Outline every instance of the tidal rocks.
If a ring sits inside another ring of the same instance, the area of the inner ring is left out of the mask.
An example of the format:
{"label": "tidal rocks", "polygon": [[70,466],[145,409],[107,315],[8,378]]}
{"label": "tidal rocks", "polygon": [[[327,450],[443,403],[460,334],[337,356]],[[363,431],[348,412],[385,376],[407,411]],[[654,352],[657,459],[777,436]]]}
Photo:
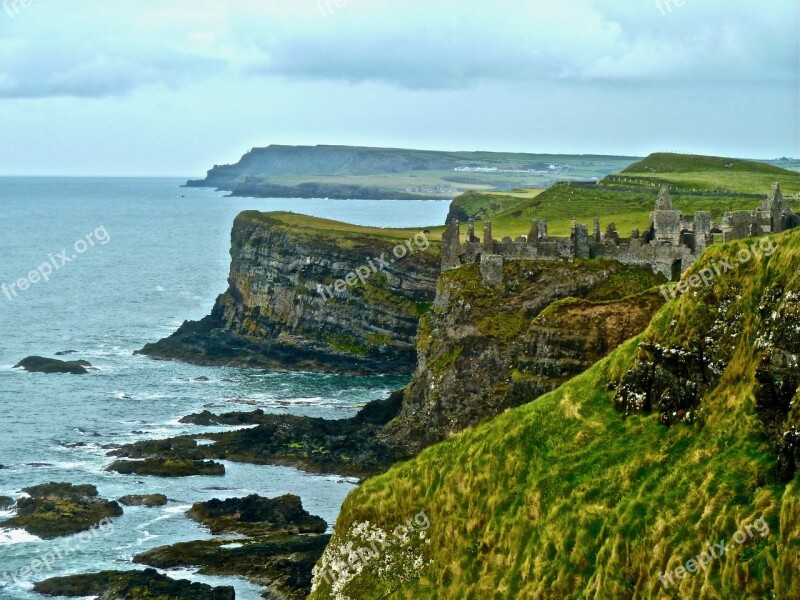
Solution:
{"label": "tidal rocks", "polygon": [[13,498],[6,496],[0,496],[0,510],[6,510],[11,507],[15,504],[15,500]]}
{"label": "tidal rocks", "polygon": [[94,485],[74,485],[67,483],[50,483],[27,488],[21,490],[30,496],[16,501],[16,516],[2,523],[3,526],[21,528],[34,535],[47,539],[73,534],[88,530],[109,519],[123,514],[122,508],[115,502],[99,498],[97,490]]}
{"label": "tidal rocks", "polygon": [[92,366],[89,362],[81,360],[77,361],[64,361],[56,359],[35,356],[31,356],[24,359],[14,366],[14,368],[21,368],[32,373],[46,373],[51,374],[55,373],[72,374],[88,374],[88,368]]}
{"label": "tidal rocks", "polygon": [[168,499],[164,494],[153,494],[151,495],[129,495],[119,498],[119,502],[125,506],[142,506],[150,508],[167,505]]}
{"label": "tidal rocks", "polygon": [[211,445],[198,445],[193,435],[163,440],[141,441],[110,452],[111,456],[134,459],[165,459],[180,460],[222,459],[257,464],[272,464],[289,465],[312,472],[365,476],[382,472],[395,462],[394,450],[391,446],[377,439],[377,433],[399,412],[403,393],[396,393],[386,400],[379,400],[369,403],[353,418],[338,420],[281,415],[271,415],[259,410],[249,413],[231,413],[220,415],[205,412],[185,418],[182,422],[200,424],[254,424],[259,426],[250,429],[221,433],[205,434],[204,437],[216,441]]}
{"label": "tidal rocks", "polygon": [[205,476],[221,476],[225,474],[224,465],[213,461],[149,458],[144,460],[116,461],[107,467],[106,471],[113,471],[122,474],[134,474],[144,476],[170,477]]}
{"label": "tidal rocks", "polygon": [[244,536],[231,539],[216,539],[181,543],[148,551],[134,557],[134,562],[163,569],[201,566],[200,573],[210,575],[238,575],[267,588],[264,596],[273,599],[298,600],[307,596],[311,588],[313,567],[322,555],[330,536],[324,534],[328,526],[323,519],[309,514],[303,507],[300,497],[289,495],[271,499],[253,495],[248,497],[223,500],[216,499],[194,505],[187,515],[209,527],[213,534],[234,534]]}
{"label": "tidal rocks", "polygon": [[219,576],[227,575],[244,577],[253,583],[267,587],[264,597],[273,600],[300,600],[306,598],[311,591],[312,571],[330,539],[330,535],[302,535],[289,537],[279,536],[275,538],[217,539],[189,542],[157,548],[135,556],[133,562],[163,569],[199,567],[199,574]]}
{"label": "tidal rocks", "polygon": [[214,499],[210,501],[196,504],[188,511],[187,515],[208,527],[213,534],[234,533],[252,536],[261,536],[278,533],[324,533],[327,529],[327,523],[319,517],[311,515],[303,508],[301,498],[295,495],[288,494],[283,496],[271,499],[253,495],[243,498],[235,498],[224,500]]}
{"label": "tidal rocks", "polygon": [[212,587],[208,585],[184,580],[174,580],[160,574],[154,568],[141,571],[113,571],[53,578],[35,584],[34,589],[37,593],[49,596],[76,597],[96,597],[100,600],[235,600],[235,593],[232,587]]}

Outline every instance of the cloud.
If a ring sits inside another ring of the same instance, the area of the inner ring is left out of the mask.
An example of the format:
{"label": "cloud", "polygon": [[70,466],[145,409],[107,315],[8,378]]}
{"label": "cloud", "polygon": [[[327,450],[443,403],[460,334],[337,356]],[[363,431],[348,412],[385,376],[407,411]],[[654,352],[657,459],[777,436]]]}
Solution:
{"label": "cloud", "polygon": [[710,82],[740,84],[797,83],[800,48],[794,25],[800,16],[797,2],[778,0],[745,0],[735,3],[712,0],[693,0],[663,16],[653,1],[620,2],[616,0],[494,1],[346,0],[328,15],[316,0],[240,0],[235,3],[204,0],[176,0],[171,3],[87,0],[76,7],[41,0],[5,23],[0,38],[0,98],[30,98],[55,96],[100,97],[126,94],[145,86],[179,86],[222,77],[229,83],[259,77],[363,83],[377,82],[411,90],[466,89],[489,81],[532,86],[545,81],[582,85],[592,84],[693,85]]}

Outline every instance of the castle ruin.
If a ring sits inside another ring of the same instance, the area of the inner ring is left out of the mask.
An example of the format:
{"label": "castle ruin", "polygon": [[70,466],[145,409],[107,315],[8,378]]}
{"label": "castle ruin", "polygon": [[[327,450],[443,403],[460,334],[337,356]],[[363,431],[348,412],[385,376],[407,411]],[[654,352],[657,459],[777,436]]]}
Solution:
{"label": "castle ruin", "polygon": [[570,237],[549,237],[547,221],[543,219],[532,221],[528,235],[498,240],[493,239],[491,221],[483,222],[483,238],[475,236],[475,220],[469,220],[466,240],[462,242],[458,220],[449,223],[442,239],[441,266],[443,271],[474,263],[479,264],[482,277],[487,284],[498,285],[503,279],[503,265],[506,260],[552,260],[582,258],[609,258],[624,264],[647,266],[673,280],[690,267],[705,249],[711,244],[784,231],[800,225],[800,216],[794,214],[783,197],[779,184],[775,183],[771,191],[758,210],[726,213],[718,226],[713,223],[709,212],[699,211],[692,217],[685,217],[673,207],[668,187],[662,187],[650,218],[650,228],[643,233],[635,229],[627,239],[620,236],[613,221],[607,225],[605,232],[601,233],[600,219],[595,217],[591,234],[588,226],[573,219]]}

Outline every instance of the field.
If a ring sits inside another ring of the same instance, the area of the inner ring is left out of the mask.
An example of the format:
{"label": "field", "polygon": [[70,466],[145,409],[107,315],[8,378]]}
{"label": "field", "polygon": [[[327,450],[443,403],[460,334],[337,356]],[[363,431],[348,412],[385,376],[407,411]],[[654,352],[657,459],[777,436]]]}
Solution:
{"label": "field", "polygon": [[673,206],[689,217],[699,211],[709,211],[717,222],[727,211],[754,210],[771,190],[773,182],[780,182],[785,196],[795,211],[800,213],[800,198],[795,197],[800,191],[800,173],[765,164],[734,159],[657,154],[629,167],[619,174],[606,177],[599,185],[557,184],[544,191],[532,190],[528,193],[500,194],[470,193],[455,199],[454,206],[462,207],[469,215],[488,216],[492,220],[494,237],[527,235],[531,220],[544,218],[548,220],[550,235],[569,235],[572,218],[592,226],[593,218],[600,217],[602,232],[612,220],[622,236],[628,236],[632,229],[646,230],[661,185],[669,185],[673,191]]}

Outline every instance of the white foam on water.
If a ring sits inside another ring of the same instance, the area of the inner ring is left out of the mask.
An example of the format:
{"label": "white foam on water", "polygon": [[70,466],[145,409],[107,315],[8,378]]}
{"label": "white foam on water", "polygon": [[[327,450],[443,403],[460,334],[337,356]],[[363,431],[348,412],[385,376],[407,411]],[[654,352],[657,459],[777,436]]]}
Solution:
{"label": "white foam on water", "polygon": [[32,543],[42,541],[39,537],[33,535],[21,529],[0,529],[0,546],[5,545],[12,545],[26,543]]}
{"label": "white foam on water", "polygon": [[172,507],[164,509],[164,512],[171,515],[184,513],[193,507],[191,505],[180,505],[182,506]]}

